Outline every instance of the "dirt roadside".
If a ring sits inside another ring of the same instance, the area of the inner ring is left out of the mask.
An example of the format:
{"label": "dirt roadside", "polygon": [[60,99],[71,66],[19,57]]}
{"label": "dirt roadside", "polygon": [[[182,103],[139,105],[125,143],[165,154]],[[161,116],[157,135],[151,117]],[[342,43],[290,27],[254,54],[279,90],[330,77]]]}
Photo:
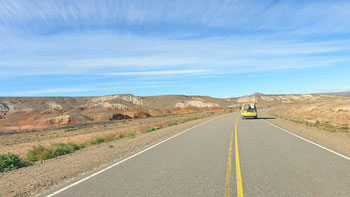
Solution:
{"label": "dirt roadside", "polygon": [[44,146],[49,146],[53,143],[66,143],[73,142],[77,143],[90,140],[96,137],[102,137],[108,135],[114,135],[117,133],[125,133],[129,131],[133,131],[139,134],[150,128],[158,126],[165,126],[172,122],[180,122],[187,119],[198,118],[208,116],[207,113],[190,113],[186,114],[177,114],[165,116],[122,120],[88,124],[84,125],[75,124],[65,125],[60,128],[49,128],[41,130],[32,130],[13,132],[0,132],[0,153],[5,154],[9,152],[16,154],[22,157],[24,157],[28,150],[35,146],[41,145]]}
{"label": "dirt roadside", "polygon": [[41,162],[36,162],[34,165],[5,173],[0,173],[0,196],[37,196],[46,192],[55,187],[74,180],[83,175],[108,165],[118,160],[120,160],[146,147],[161,141],[169,137],[201,123],[209,120],[222,114],[216,114],[212,116],[191,121],[178,125],[157,130],[153,132],[138,135],[134,138],[127,138],[119,140],[88,147],[70,154],[51,159]]}
{"label": "dirt roadside", "polygon": [[284,119],[285,115],[283,112],[283,110],[291,106],[278,106],[280,107],[275,107],[267,109],[260,110],[258,115],[262,118],[266,118],[266,122],[267,121],[273,124],[296,134],[328,148],[330,148],[341,153],[343,153],[348,156],[350,155],[350,133],[338,132],[331,132],[315,127],[308,126],[304,124],[296,123],[289,120]]}

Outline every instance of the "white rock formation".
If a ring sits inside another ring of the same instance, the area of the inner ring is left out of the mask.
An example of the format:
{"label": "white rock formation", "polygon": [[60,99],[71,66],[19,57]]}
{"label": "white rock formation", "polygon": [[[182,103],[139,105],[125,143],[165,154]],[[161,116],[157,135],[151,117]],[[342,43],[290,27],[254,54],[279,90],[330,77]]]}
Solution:
{"label": "white rock formation", "polygon": [[215,103],[206,103],[201,100],[189,100],[191,101],[187,101],[179,103],[176,104],[175,107],[181,107],[179,108],[188,107],[193,107],[202,108],[215,107],[219,107],[219,105]]}

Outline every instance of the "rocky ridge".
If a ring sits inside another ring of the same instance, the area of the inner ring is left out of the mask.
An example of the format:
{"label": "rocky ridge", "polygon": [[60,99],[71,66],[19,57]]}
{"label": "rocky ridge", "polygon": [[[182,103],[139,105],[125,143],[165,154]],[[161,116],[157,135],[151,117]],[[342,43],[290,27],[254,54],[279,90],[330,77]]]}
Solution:
{"label": "rocky ridge", "polygon": [[320,94],[280,95],[265,95],[260,93],[256,93],[248,96],[222,99],[205,96],[165,95],[161,96],[148,96],[142,97],[129,94],[101,96],[99,97],[0,97],[0,129],[7,126],[26,125],[44,125],[67,124],[107,121],[118,119],[122,117],[139,118],[177,113],[191,113],[202,110],[221,110],[233,108],[238,109],[242,102],[254,102],[260,104],[295,103],[304,103],[327,100],[334,97]]}

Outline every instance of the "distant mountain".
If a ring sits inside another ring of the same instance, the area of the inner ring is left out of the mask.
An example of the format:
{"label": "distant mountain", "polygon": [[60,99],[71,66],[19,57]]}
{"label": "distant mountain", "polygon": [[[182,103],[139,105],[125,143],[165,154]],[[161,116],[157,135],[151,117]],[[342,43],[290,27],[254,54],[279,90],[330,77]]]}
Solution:
{"label": "distant mountain", "polygon": [[275,104],[284,103],[295,103],[304,102],[304,103],[316,101],[327,100],[328,96],[327,95],[317,94],[273,94],[269,95],[260,93],[255,93],[251,95],[234,98],[232,98],[233,102],[240,103],[246,102],[265,103]]}
{"label": "distant mountain", "polygon": [[324,94],[328,95],[339,96],[346,97],[350,97],[350,91],[346,92],[341,92],[327,93]]}

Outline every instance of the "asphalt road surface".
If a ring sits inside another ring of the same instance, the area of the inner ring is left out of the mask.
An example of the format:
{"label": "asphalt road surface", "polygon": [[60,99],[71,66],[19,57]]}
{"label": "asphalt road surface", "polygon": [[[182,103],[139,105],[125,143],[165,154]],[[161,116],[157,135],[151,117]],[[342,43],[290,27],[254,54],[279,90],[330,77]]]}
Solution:
{"label": "asphalt road surface", "polygon": [[338,196],[350,196],[350,161],[347,156],[343,157],[303,140],[269,124],[262,119],[241,120],[238,113],[224,115],[200,125],[132,157],[114,164],[108,168],[83,177],[77,182],[70,183],[59,188],[49,194],[53,196],[85,196],[192,196],[291,196]]}

